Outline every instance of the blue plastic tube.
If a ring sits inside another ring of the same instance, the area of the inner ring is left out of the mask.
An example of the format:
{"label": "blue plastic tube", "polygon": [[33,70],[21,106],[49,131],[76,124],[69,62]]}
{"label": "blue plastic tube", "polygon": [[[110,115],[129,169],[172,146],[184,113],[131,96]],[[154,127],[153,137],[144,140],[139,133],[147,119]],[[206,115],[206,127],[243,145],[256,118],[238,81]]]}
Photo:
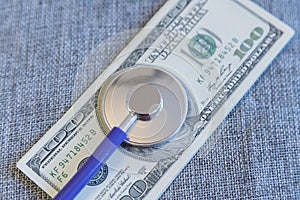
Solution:
{"label": "blue plastic tube", "polygon": [[73,200],[87,184],[91,179],[101,168],[108,159],[127,137],[127,134],[121,129],[117,127],[114,127],[99,145],[83,166],[79,170],[59,192],[54,198],[54,200]]}

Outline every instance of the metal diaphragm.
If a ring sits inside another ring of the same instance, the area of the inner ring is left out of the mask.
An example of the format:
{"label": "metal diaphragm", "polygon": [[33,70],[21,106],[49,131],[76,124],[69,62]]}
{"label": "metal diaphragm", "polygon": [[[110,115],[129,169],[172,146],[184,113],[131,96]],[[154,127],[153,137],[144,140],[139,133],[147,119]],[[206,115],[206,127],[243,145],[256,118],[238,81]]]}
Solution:
{"label": "metal diaphragm", "polygon": [[107,134],[114,126],[118,126],[128,114],[128,106],[127,104],[128,96],[134,92],[138,88],[146,84],[149,84],[158,89],[162,97],[164,103],[161,111],[158,116],[149,121],[137,121],[137,123],[130,132],[127,142],[133,145],[144,146],[149,146],[163,142],[173,136],[180,128],[185,120],[188,108],[188,102],[186,92],[184,88],[175,76],[160,68],[151,66],[136,66],[136,67],[125,69],[118,72],[109,77],[105,82],[99,93],[97,107],[97,113],[100,125]]}

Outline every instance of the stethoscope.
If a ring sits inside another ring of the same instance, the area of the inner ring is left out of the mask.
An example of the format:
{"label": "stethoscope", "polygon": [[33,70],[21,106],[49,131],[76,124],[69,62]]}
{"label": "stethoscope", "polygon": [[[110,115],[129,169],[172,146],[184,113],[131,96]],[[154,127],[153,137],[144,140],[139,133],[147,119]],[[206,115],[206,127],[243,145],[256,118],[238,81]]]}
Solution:
{"label": "stethoscope", "polygon": [[104,130],[109,132],[89,158],[71,179],[53,199],[59,200],[74,199],[90,180],[94,176],[113,153],[124,141],[132,145],[143,146],[149,146],[164,142],[173,136],[181,127],[186,117],[188,108],[188,102],[186,92],[180,81],[171,73],[159,67],[151,66],[135,66],[135,67],[122,70],[114,74],[105,81],[99,93],[97,105],[97,111],[98,119]]}

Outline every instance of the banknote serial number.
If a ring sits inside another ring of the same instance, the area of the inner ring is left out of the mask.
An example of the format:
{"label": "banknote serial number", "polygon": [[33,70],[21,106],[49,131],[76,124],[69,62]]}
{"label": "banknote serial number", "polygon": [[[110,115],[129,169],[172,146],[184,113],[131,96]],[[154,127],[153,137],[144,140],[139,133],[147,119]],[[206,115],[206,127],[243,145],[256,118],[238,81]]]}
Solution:
{"label": "banknote serial number", "polygon": [[[239,40],[236,38],[232,38],[232,40],[226,45],[225,46],[223,50],[217,55],[215,57],[210,64],[205,70],[204,68],[204,73],[201,73],[198,78],[197,81],[199,84],[203,84],[209,76],[210,80],[207,86],[208,91],[212,92],[213,91],[217,91],[232,73],[232,63],[226,64],[228,65],[223,65],[222,63],[226,57],[226,56],[229,52],[234,51],[232,56],[238,57],[240,61],[241,61],[250,50],[254,48],[254,44],[263,36],[264,32],[263,28],[259,27],[255,27],[250,33],[248,38],[244,39],[238,46]],[[219,75],[215,77],[215,78],[210,77],[212,73],[219,67],[217,66],[221,66],[217,74]],[[205,103],[204,101],[203,104]]]}
{"label": "banknote serial number", "polygon": [[72,160],[78,156],[78,155],[81,151],[93,138],[97,133],[94,129],[90,129],[81,139],[80,137],[80,142],[73,146],[58,163],[58,165],[53,168],[54,169],[49,172],[50,176],[57,179],[58,181],[62,183],[64,178],[65,179],[69,177],[69,175],[63,170],[69,165],[70,165]]}
{"label": "banknote serial number", "polygon": [[[231,64],[227,65],[224,65],[223,62],[228,54],[233,51],[236,47],[239,41],[238,39],[234,37],[227,43],[224,47],[214,58],[207,67],[203,69],[203,73],[199,74],[199,76],[197,80],[196,79],[197,83],[202,84],[206,81],[208,81],[209,82],[207,87],[208,91],[212,91],[214,87],[215,89],[222,84],[225,79],[232,73],[232,69]],[[210,76],[218,74],[218,76],[213,78]],[[216,72],[217,69],[217,74]]]}

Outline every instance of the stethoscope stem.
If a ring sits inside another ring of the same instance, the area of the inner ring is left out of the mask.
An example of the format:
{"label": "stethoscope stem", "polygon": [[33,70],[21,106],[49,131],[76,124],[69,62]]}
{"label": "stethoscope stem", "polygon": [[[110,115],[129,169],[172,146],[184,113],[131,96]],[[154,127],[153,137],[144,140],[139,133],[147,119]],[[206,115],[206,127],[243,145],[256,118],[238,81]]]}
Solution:
{"label": "stethoscope stem", "polygon": [[137,114],[133,113],[131,113],[127,115],[127,117],[123,120],[119,126],[119,128],[123,130],[125,132],[129,132],[130,129],[134,126],[138,119]]}

